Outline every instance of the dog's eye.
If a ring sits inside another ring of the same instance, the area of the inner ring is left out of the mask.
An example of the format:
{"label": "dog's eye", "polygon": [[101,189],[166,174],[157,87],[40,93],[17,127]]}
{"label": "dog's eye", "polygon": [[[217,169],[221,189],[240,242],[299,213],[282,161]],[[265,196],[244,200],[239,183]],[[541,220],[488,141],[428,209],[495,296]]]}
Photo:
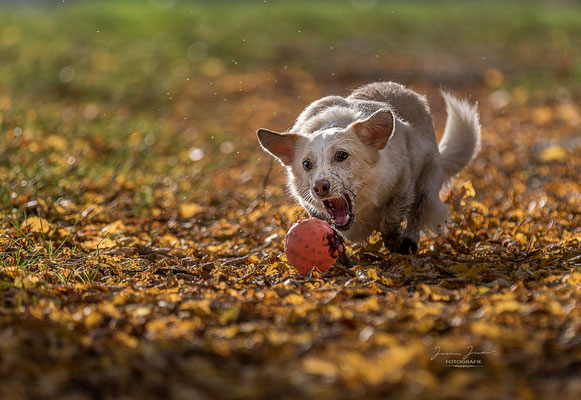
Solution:
{"label": "dog's eye", "polygon": [[343,161],[348,158],[349,154],[347,152],[343,151],[337,151],[335,155],[335,159],[338,161]]}
{"label": "dog's eye", "polygon": [[312,169],[312,162],[308,159],[307,159],[303,161],[303,166],[305,170],[308,170]]}

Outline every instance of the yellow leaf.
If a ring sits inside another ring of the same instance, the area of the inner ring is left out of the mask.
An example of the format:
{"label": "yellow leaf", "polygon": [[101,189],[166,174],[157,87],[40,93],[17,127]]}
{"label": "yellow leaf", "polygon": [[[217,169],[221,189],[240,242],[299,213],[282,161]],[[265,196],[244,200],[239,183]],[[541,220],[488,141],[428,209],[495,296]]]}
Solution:
{"label": "yellow leaf", "polygon": [[457,264],[452,266],[451,265],[450,269],[457,272],[464,272],[468,271],[469,268],[468,267],[466,264]]}
{"label": "yellow leaf", "polygon": [[488,292],[491,290],[487,287],[483,286],[479,286],[478,288],[478,292],[479,294],[483,294]]}
{"label": "yellow leaf", "polygon": [[450,296],[448,292],[445,288],[439,287],[434,285],[420,284],[420,289],[424,292],[429,295],[432,301],[450,301]]}
{"label": "yellow leaf", "polygon": [[421,319],[417,320],[413,326],[417,332],[423,333],[427,333],[428,332],[434,327],[435,323],[434,319],[426,318]]}
{"label": "yellow leaf", "polygon": [[379,332],[375,332],[371,338],[374,344],[384,347],[390,347],[396,345],[398,342],[397,336],[393,335]]}
{"label": "yellow leaf", "polygon": [[217,245],[210,245],[206,246],[206,248],[209,252],[214,253],[222,253],[229,249],[232,243],[231,241],[226,241],[221,244]]}
{"label": "yellow leaf", "polygon": [[489,208],[484,204],[483,203],[473,199],[471,199],[470,204],[471,208],[474,209],[484,215],[487,215],[489,212]]}
{"label": "yellow leaf", "polygon": [[348,381],[362,381],[365,383],[377,384],[381,381],[382,377],[381,371],[375,367],[374,362],[375,360],[367,358],[358,352],[351,351],[342,354],[339,364],[341,373]]}
{"label": "yellow leaf", "polygon": [[336,320],[339,319],[343,317],[343,314],[340,308],[334,305],[329,305],[327,308],[327,312],[328,312],[330,317],[332,320]]}
{"label": "yellow leaf", "polygon": [[117,220],[106,226],[101,230],[101,232],[111,234],[109,235],[114,235],[122,232],[127,230],[126,226],[121,220]]}
{"label": "yellow leaf", "polygon": [[221,325],[222,324],[223,325],[228,324],[237,320],[239,316],[240,312],[240,307],[236,305],[228,309],[222,310],[218,319]]}
{"label": "yellow leaf", "polygon": [[198,212],[202,210],[202,208],[200,205],[193,203],[185,203],[187,204],[182,204],[180,207],[180,213],[182,217],[182,218],[187,219],[191,218],[197,214]]}
{"label": "yellow leaf", "polygon": [[527,244],[529,239],[522,233],[519,232],[515,234],[515,238],[521,245],[525,245]]}
{"label": "yellow leaf", "polygon": [[121,293],[115,294],[112,299],[111,302],[115,306],[124,304],[127,300],[128,297],[126,293],[122,292]]}
{"label": "yellow leaf", "polygon": [[386,351],[380,356],[378,361],[384,375],[388,375],[401,373],[404,367],[415,359],[418,355],[422,353],[424,349],[416,344],[408,344],[410,345],[393,346]]}
{"label": "yellow leaf", "polygon": [[551,283],[558,282],[563,278],[561,275],[550,275],[548,276],[541,281],[546,284]]}
{"label": "yellow leaf", "polygon": [[284,300],[289,303],[296,306],[297,305],[303,304],[305,302],[305,298],[303,296],[296,294],[292,293],[285,297]]}
{"label": "yellow leaf", "polygon": [[84,317],[84,322],[87,328],[91,329],[98,325],[102,320],[104,315],[96,310],[86,307],[84,311],[86,315],[85,319]]}
{"label": "yellow leaf", "polygon": [[310,374],[323,376],[329,378],[333,378],[337,376],[338,372],[338,368],[336,364],[330,361],[315,357],[311,357],[303,360],[302,366],[305,372]]}
{"label": "yellow leaf", "polygon": [[194,312],[196,314],[200,315],[204,315],[211,314],[211,309],[210,307],[211,303],[211,299],[201,299],[199,300],[188,300],[180,304],[180,309]]}
{"label": "yellow leaf", "polygon": [[347,381],[354,382],[362,382],[365,384],[377,385],[385,381],[397,381],[401,376],[406,366],[420,355],[424,349],[422,346],[410,344],[406,346],[394,346],[374,357],[367,357],[357,352],[349,352],[342,355],[338,363],[340,369],[340,373]]}
{"label": "yellow leaf", "polygon": [[21,228],[23,229],[27,227],[30,232],[39,233],[48,233],[52,228],[52,224],[45,219],[40,217],[29,217],[22,223]]}
{"label": "yellow leaf", "polygon": [[159,241],[162,246],[167,247],[175,247],[175,246],[180,244],[180,239],[176,237],[177,236],[171,234],[167,234],[158,238]]}
{"label": "yellow leaf", "polygon": [[164,301],[168,303],[177,303],[181,301],[182,297],[182,296],[176,293],[166,293],[168,294],[163,294],[157,299]]}
{"label": "yellow leaf", "polygon": [[221,328],[218,328],[213,331],[215,335],[216,336],[221,338],[230,339],[234,338],[238,333],[239,332],[238,325],[234,324]]}
{"label": "yellow leaf", "polygon": [[152,312],[151,308],[147,306],[138,306],[136,307],[128,307],[126,311],[131,317],[135,318],[139,318],[144,317],[148,315]]}
{"label": "yellow leaf", "polygon": [[136,337],[132,336],[125,332],[121,331],[122,332],[118,332],[115,336],[118,340],[130,348],[136,348],[138,344],[138,340]]}
{"label": "yellow leaf", "polygon": [[470,324],[470,329],[474,334],[483,336],[487,337],[491,339],[496,339],[501,336],[501,331],[499,327],[491,323],[486,322],[482,321],[477,321]]}
{"label": "yellow leaf", "polygon": [[581,283],[581,272],[572,272],[570,275],[565,277],[564,280],[569,284],[573,286],[575,286]]}
{"label": "yellow leaf", "polygon": [[478,278],[480,275],[480,273],[489,269],[489,267],[485,265],[474,265],[468,269],[464,272],[463,272],[457,275],[460,277],[467,277]]}
{"label": "yellow leaf", "polygon": [[382,238],[380,233],[378,231],[374,231],[372,235],[368,237],[367,242],[362,251],[376,252],[380,250],[383,244]]}
{"label": "yellow leaf", "polygon": [[17,276],[14,280],[14,286],[20,288],[30,289],[35,287],[39,285],[40,280],[41,279],[35,276]]}
{"label": "yellow leaf", "polygon": [[379,303],[378,298],[377,296],[371,296],[366,299],[356,304],[356,308],[357,312],[364,312],[362,313],[371,312],[376,312],[381,310],[381,307]]}
{"label": "yellow leaf", "polygon": [[567,159],[567,153],[561,146],[555,145],[546,148],[540,153],[539,157],[542,161],[547,162],[555,161],[560,162],[565,162]]}
{"label": "yellow leaf", "polygon": [[248,255],[248,263],[256,263],[260,262],[260,258],[258,256],[254,255],[250,255],[249,257]]}
{"label": "yellow leaf", "polygon": [[286,343],[295,338],[284,331],[275,329],[270,329],[265,332],[265,336],[269,343],[274,344],[272,345],[278,346]]}
{"label": "yellow leaf", "polygon": [[563,309],[560,303],[556,301],[552,300],[553,301],[549,301],[546,305],[546,307],[551,314],[555,315],[559,315],[563,314]]}
{"label": "yellow leaf", "polygon": [[99,307],[99,311],[103,314],[105,314],[117,319],[122,317],[120,312],[119,311],[112,303],[108,302],[103,302]]}
{"label": "yellow leaf", "polygon": [[496,314],[499,314],[503,312],[524,312],[527,308],[525,305],[517,301],[511,300],[507,300],[505,301],[500,301],[496,304],[495,305],[493,309]]}
{"label": "yellow leaf", "polygon": [[273,275],[277,275],[284,272],[285,270],[289,270],[290,268],[287,263],[281,262],[275,262],[267,267],[266,275],[272,276]]}
{"label": "yellow leaf", "polygon": [[534,109],[534,110],[532,114],[533,120],[536,124],[541,125],[549,123],[553,117],[553,112],[550,106],[541,106]]}
{"label": "yellow leaf", "polygon": [[462,185],[462,192],[463,192],[462,196],[461,205],[464,206],[466,205],[466,200],[469,198],[474,197],[476,193],[471,181],[469,180]]}
{"label": "yellow leaf", "polygon": [[82,243],[82,247],[88,250],[93,251],[98,249],[101,250],[112,248],[116,246],[116,242],[108,237],[104,238],[96,237],[86,241]]}
{"label": "yellow leaf", "polygon": [[145,328],[148,334],[155,336],[161,336],[166,331],[167,327],[167,319],[165,318],[161,318],[157,319],[149,320],[146,325]]}
{"label": "yellow leaf", "polygon": [[369,268],[371,269],[367,269],[366,272],[367,276],[375,281],[380,281],[381,279],[378,274],[378,272],[376,268]]}

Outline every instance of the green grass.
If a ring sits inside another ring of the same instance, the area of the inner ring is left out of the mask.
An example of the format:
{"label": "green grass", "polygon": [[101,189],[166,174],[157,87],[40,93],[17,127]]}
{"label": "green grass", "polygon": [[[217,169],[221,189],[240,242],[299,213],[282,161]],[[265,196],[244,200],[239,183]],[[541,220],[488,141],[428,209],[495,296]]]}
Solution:
{"label": "green grass", "polygon": [[[34,272],[50,270],[54,273],[54,278],[61,284],[65,285],[78,282],[84,284],[95,281],[99,274],[99,266],[76,266],[72,263],[63,264],[63,260],[67,259],[68,254],[64,254],[65,246],[77,224],[77,220],[70,231],[65,237],[58,239],[52,239],[56,227],[53,227],[45,233],[33,233],[25,230],[26,212],[23,219],[6,217],[3,223],[15,232],[14,236],[7,238],[9,242],[2,247],[2,256],[0,260],[0,268],[15,268],[27,272]],[[15,286],[11,282],[0,279],[0,291]],[[70,252],[74,253],[78,250],[73,247]],[[97,257],[99,250],[97,246]],[[44,230],[41,223],[41,230]]]}
{"label": "green grass", "polygon": [[[0,86],[18,86],[22,102],[39,96],[59,97],[74,100],[118,102],[146,113],[166,104],[168,91],[173,94],[186,76],[198,73],[204,55],[217,58],[229,70],[271,68],[297,63],[316,70],[331,66],[334,54],[353,55],[355,60],[383,53],[395,52],[421,58],[428,53],[465,58],[467,63],[487,63],[486,58],[506,57],[505,63],[518,63],[522,56],[546,65],[523,65],[523,69],[530,67],[552,69],[552,61],[542,57],[548,53],[556,52],[571,59],[571,73],[578,74],[581,30],[581,7],[571,3],[515,2],[382,2],[372,9],[356,8],[349,2],[177,2],[172,8],[157,8],[151,2],[90,2],[39,10],[31,9],[3,12],[0,17],[2,42]],[[70,84],[59,82],[59,72],[65,66],[73,66],[76,75]],[[198,42],[202,51],[190,51],[188,59],[188,47]]]}

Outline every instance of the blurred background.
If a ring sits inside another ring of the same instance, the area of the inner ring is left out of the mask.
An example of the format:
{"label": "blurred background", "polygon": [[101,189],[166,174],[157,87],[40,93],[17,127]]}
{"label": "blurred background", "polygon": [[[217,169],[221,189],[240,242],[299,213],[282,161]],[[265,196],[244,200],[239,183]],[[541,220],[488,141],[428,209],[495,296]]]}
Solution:
{"label": "blurred background", "polygon": [[[581,7],[578,1],[386,1],[364,0],[338,1],[177,1],[167,0],[135,1],[0,1],[0,123],[4,132],[23,132],[19,140],[42,140],[26,154],[7,154],[9,139],[0,143],[8,162],[19,160],[22,169],[3,171],[2,204],[16,188],[26,195],[51,185],[64,167],[69,177],[83,177],[118,172],[137,178],[145,170],[165,174],[171,171],[172,179],[195,182],[194,189],[208,190],[253,180],[254,169],[266,167],[253,137],[257,127],[285,130],[306,104],[326,94],[346,94],[364,82],[393,79],[430,95],[442,87],[457,90],[497,114],[510,105],[539,105],[549,101],[569,104],[579,97],[581,85]],[[46,146],[61,146],[66,155],[60,160],[43,159],[43,168],[26,161],[46,151]],[[444,119],[438,94],[430,97],[438,124]],[[535,115],[542,121],[553,110],[539,109]],[[571,120],[571,106],[564,106],[559,111]],[[492,116],[486,109],[483,113],[485,131]],[[228,174],[229,168],[243,164],[248,168]],[[30,179],[38,181],[33,185],[21,185]]]}

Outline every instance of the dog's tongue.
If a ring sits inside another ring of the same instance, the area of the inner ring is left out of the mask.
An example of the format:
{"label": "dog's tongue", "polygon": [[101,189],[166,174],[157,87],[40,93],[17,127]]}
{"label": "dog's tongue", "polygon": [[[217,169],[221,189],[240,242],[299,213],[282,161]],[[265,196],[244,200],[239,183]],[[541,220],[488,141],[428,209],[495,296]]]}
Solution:
{"label": "dog's tongue", "polygon": [[348,204],[346,199],[342,198],[336,198],[329,201],[332,206],[332,211],[334,223],[338,226],[346,225],[349,221],[349,215]]}

